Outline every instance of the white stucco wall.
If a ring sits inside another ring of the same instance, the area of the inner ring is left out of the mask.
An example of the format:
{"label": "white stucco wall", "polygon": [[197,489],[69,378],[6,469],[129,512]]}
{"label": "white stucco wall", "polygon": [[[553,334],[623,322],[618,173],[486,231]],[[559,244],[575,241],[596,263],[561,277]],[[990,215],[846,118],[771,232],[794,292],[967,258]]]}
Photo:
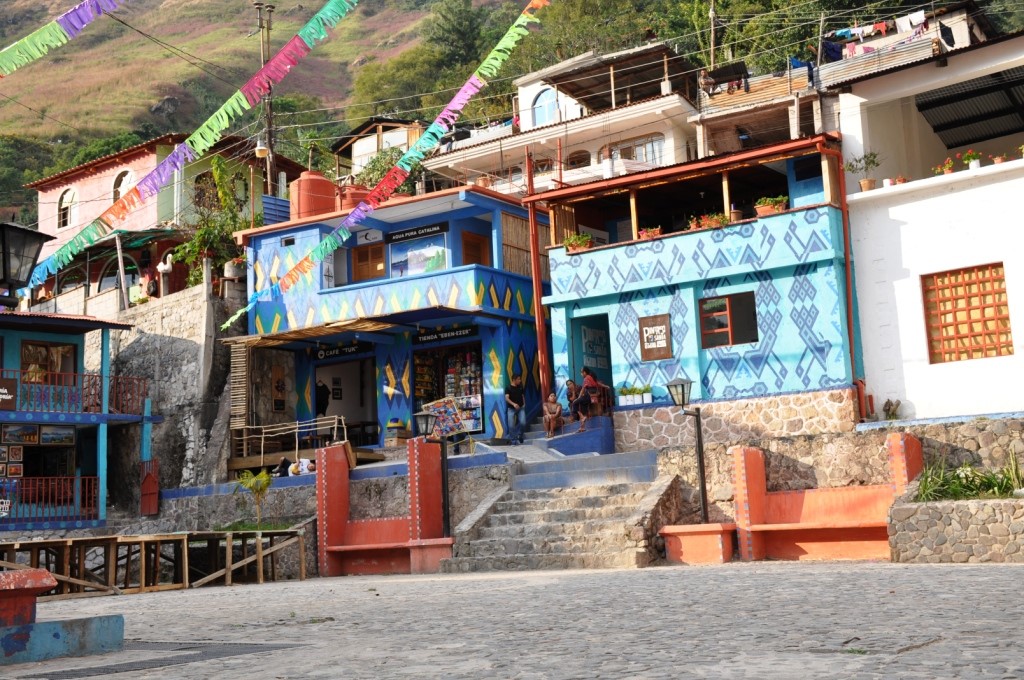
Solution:
{"label": "white stucco wall", "polygon": [[[867,388],[874,395],[876,411],[888,398],[902,400],[901,418],[922,418],[1021,411],[1024,406],[1019,390],[1024,378],[1024,238],[1015,198],[1024,195],[1024,159],[926,179],[849,197],[859,314]],[[1014,355],[937,364],[929,363],[921,275],[998,262],[1004,263]]]}

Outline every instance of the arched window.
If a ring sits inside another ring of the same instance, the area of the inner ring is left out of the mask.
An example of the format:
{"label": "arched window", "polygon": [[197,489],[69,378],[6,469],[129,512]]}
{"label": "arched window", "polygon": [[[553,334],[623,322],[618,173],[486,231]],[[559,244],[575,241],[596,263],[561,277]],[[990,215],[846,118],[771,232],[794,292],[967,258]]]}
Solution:
{"label": "arched window", "polygon": [[536,97],[533,104],[532,113],[534,126],[539,126],[546,125],[557,122],[557,94],[555,90],[551,88],[545,88]]}
{"label": "arched window", "polygon": [[[118,264],[118,259],[115,257],[109,260],[105,266],[97,288],[97,292],[102,292],[111,289],[120,287],[120,280]],[[140,271],[137,263],[128,255],[124,256],[125,274],[126,286],[130,287],[138,284],[140,279]]]}
{"label": "arched window", "polygon": [[578,168],[589,167],[591,163],[591,157],[589,152],[584,150],[571,152],[566,161],[566,169],[574,169]]}
{"label": "arched window", "polygon": [[75,267],[63,272],[58,272],[57,279],[57,287],[56,294],[64,293],[84,285],[85,281],[84,269],[81,267]]}
{"label": "arched window", "polygon": [[124,170],[116,175],[113,185],[112,198],[114,202],[118,201],[131,187],[133,183],[133,174],[131,170]]}
{"label": "arched window", "polygon": [[76,191],[72,188],[64,191],[60,196],[58,203],[58,229],[70,227],[77,215],[77,196]]}

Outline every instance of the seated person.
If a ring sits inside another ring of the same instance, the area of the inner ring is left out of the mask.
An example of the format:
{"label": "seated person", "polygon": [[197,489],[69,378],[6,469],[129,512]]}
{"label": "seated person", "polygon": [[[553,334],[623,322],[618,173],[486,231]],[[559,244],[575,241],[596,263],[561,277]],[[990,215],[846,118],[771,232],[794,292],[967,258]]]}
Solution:
{"label": "seated person", "polygon": [[292,462],[286,457],[283,456],[278,466],[273,469],[272,476],[281,477],[285,477],[289,476],[289,468]]}
{"label": "seated person", "polygon": [[[570,406],[579,396],[580,389],[576,383],[570,379],[566,381],[566,391],[567,401]],[[573,421],[577,420],[577,416],[574,412],[570,414],[570,419]]]}
{"label": "seated person", "polygon": [[562,405],[558,402],[555,394],[551,393],[543,406],[543,419],[546,435],[549,439],[555,436],[555,430],[562,427],[564,422]]}

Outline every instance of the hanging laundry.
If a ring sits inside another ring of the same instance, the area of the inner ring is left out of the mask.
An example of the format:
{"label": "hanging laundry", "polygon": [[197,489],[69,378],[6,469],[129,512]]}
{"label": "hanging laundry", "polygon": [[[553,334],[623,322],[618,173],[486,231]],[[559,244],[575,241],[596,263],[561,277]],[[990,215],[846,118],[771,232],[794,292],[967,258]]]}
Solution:
{"label": "hanging laundry", "polygon": [[912,31],[913,27],[911,24],[911,20],[909,14],[908,16],[900,17],[895,20],[896,28],[899,33],[908,33]]}
{"label": "hanging laundry", "polygon": [[912,26],[917,26],[921,24],[926,22],[925,12],[922,9],[909,15],[910,22]]}
{"label": "hanging laundry", "polygon": [[852,37],[852,29],[847,28],[845,29],[836,30],[834,34],[837,39],[848,39]]}
{"label": "hanging laundry", "polygon": [[939,24],[939,30],[942,41],[950,48],[955,47],[955,40],[953,32],[951,28],[940,21]]}
{"label": "hanging laundry", "polygon": [[823,61],[827,63],[843,60],[843,50],[840,44],[827,41],[823,41],[822,45],[823,51]]}
{"label": "hanging laundry", "polygon": [[803,67],[807,67],[807,74],[808,86],[814,86],[814,62],[803,61],[795,57],[790,57],[790,66],[794,69],[798,69]]}
{"label": "hanging laundry", "polygon": [[882,35],[885,36],[888,28],[888,22],[883,21],[873,24],[873,29],[878,32],[881,32]]}
{"label": "hanging laundry", "polygon": [[862,53],[865,54],[871,53],[876,51],[876,48],[869,46],[863,46],[862,49]]}
{"label": "hanging laundry", "polygon": [[846,54],[847,58],[851,58],[856,56],[857,52],[857,42],[850,42],[846,44]]}

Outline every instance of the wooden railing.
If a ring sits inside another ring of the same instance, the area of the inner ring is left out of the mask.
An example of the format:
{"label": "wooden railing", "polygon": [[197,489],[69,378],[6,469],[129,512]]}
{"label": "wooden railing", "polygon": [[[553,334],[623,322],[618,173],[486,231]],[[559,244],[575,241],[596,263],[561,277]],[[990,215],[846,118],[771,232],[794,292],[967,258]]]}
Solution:
{"label": "wooden railing", "polygon": [[[102,407],[102,376],[97,373],[59,373],[2,369],[0,373],[0,379],[12,380],[16,383],[17,397],[16,410],[29,412],[98,413]],[[111,413],[137,415],[142,415],[148,391],[147,379],[125,376],[110,376],[109,407]]]}
{"label": "wooden railing", "polygon": [[31,521],[48,521],[93,520],[99,518],[97,477],[25,477],[21,478],[7,478],[0,480],[0,497],[11,501],[9,516],[0,519],[0,527],[4,523]]}

